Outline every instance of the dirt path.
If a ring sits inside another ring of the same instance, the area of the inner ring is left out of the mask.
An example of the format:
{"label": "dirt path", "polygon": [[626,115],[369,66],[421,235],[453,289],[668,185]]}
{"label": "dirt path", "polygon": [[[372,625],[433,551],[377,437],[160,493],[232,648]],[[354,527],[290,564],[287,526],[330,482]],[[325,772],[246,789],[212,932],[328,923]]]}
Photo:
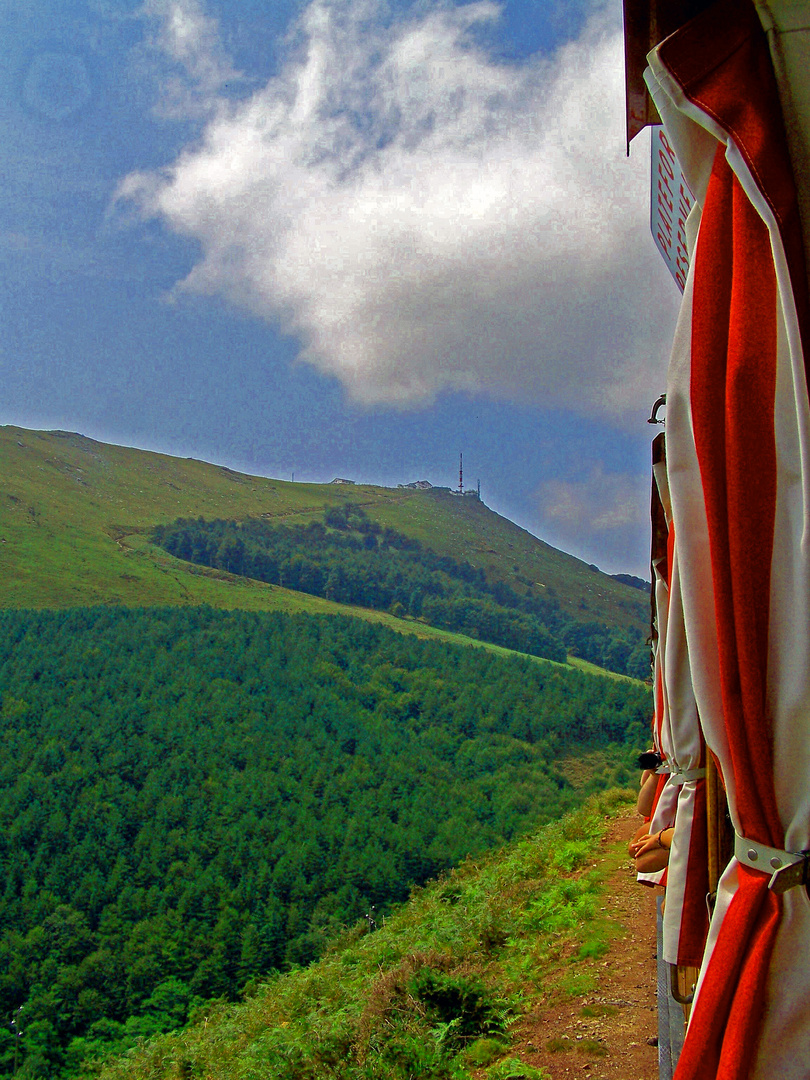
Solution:
{"label": "dirt path", "polygon": [[540,1004],[535,1014],[525,1018],[518,1031],[517,1057],[529,1064],[545,1067],[553,1080],[580,1077],[596,1080],[658,1080],[656,981],[656,935],[655,890],[638,885],[625,848],[640,821],[632,810],[612,822],[601,844],[610,873],[602,913],[617,927],[607,953],[596,960],[581,961],[575,968],[596,977],[595,989],[574,998],[556,989]]}

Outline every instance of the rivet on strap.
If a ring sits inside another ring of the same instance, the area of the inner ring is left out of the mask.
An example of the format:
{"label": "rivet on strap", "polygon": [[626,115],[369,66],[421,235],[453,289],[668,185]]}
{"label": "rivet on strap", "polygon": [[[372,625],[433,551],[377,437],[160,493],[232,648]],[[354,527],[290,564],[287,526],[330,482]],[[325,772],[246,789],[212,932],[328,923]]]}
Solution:
{"label": "rivet on strap", "polygon": [[796,852],[787,852],[741,837],[737,834],[735,838],[735,858],[741,863],[766,874],[771,873],[769,889],[780,894],[792,888],[808,884],[808,870],[810,866],[810,851]]}

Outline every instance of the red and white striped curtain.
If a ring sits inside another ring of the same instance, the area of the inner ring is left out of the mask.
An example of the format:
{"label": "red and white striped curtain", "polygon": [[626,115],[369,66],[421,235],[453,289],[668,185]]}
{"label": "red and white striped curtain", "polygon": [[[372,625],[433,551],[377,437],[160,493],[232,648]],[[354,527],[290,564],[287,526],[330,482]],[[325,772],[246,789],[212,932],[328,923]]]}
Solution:
{"label": "red and white striped curtain", "polygon": [[[788,852],[810,850],[810,410],[807,387],[807,281],[793,176],[768,48],[754,8],[744,0],[722,0],[660,45],[650,57],[649,87],[700,207],[699,229],[671,359],[667,393],[667,461],[675,535],[677,587],[670,590],[670,624],[675,594],[679,597],[695,700],[706,743],[718,759],[736,832],[744,840]],[[758,870],[733,858],[722,876],[692,1015],[675,1080],[805,1080],[810,1074],[810,901],[803,885],[781,894],[769,888],[771,869]],[[667,682],[670,702],[679,688]]]}

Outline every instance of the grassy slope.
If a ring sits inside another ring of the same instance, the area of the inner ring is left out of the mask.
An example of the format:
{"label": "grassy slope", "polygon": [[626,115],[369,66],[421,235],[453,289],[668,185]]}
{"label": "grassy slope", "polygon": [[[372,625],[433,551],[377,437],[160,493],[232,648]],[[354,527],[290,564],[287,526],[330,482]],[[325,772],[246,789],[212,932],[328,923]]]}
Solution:
{"label": "grassy slope", "polygon": [[185,516],[237,518],[260,515],[277,522],[319,519],[324,507],[349,501],[362,504],[370,517],[415,537],[433,549],[483,566],[490,577],[523,584],[538,596],[551,589],[571,616],[645,628],[647,616],[643,595],[542,542],[473,498],[457,498],[444,493],[360,486],[313,485],[245,475],[207,463],[99,443],[79,435],[0,427],[0,607],[59,607],[105,603],[133,605],[206,603],[226,608],[346,611],[341,605],[187,564],[153,547],[146,537],[154,524]]}
{"label": "grassy slope", "polygon": [[[469,862],[420,891],[372,935],[362,926],[349,933],[319,963],[268,982],[243,1003],[206,1009],[206,1017],[182,1033],[158,1037],[102,1069],[101,1080],[162,1080],[178,1076],[262,1080],[327,1077],[333,1080],[379,1080],[416,1075],[470,1080],[471,1076],[545,1078],[548,1074],[516,1062],[510,1047],[509,1025],[542,994],[583,994],[594,987],[593,966],[619,929],[605,917],[600,894],[607,873],[626,855],[617,848],[606,856],[596,857],[606,818],[635,797],[629,792],[614,792],[593,798],[580,810],[499,852]],[[431,984],[445,991],[444,1002],[423,992]]]}

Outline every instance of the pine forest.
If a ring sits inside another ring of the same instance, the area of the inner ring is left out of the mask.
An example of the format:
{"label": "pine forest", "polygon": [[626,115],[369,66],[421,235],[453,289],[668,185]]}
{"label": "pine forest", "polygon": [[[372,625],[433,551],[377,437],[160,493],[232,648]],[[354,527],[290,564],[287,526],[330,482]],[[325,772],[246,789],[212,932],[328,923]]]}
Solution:
{"label": "pine forest", "polygon": [[[237,998],[259,977],[310,963],[344,927],[359,923],[371,933],[410,890],[471,855],[497,846],[579,804],[591,791],[628,780],[628,763],[648,724],[649,690],[640,684],[584,674],[551,662],[420,639],[351,617],[229,612],[203,607],[130,609],[109,607],[0,612],[0,736],[3,742],[0,787],[0,1009],[20,1021],[0,1034],[0,1074],[55,1078],[79,1077],[88,1061],[194,1019],[210,1001]],[[463,568],[423,564],[422,579],[446,587],[445,597],[424,587],[422,602],[462,603],[447,584],[464,578]],[[580,760],[598,750],[603,764],[584,785],[571,782]],[[531,619],[505,591],[492,602]],[[217,550],[232,541],[223,530]]]}

